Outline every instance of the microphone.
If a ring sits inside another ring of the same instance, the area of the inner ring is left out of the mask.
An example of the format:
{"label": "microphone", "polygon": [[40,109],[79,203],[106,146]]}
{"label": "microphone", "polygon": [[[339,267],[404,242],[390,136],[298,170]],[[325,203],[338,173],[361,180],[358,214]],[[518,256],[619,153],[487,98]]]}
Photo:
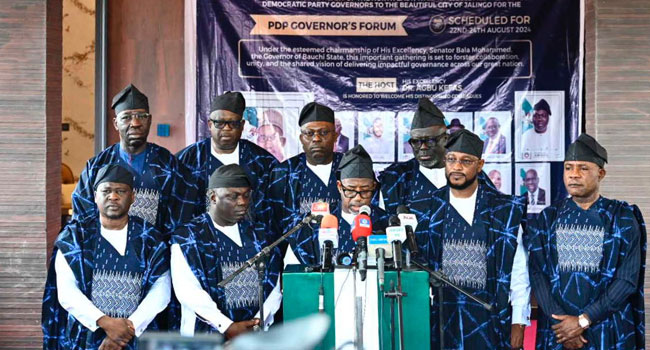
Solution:
{"label": "microphone", "polygon": [[367,237],[372,234],[372,226],[370,216],[371,210],[369,206],[365,205],[360,208],[359,214],[355,217],[352,232],[353,239],[357,244],[357,264],[362,281],[365,281],[367,270],[367,259],[368,255],[367,242]]}
{"label": "microphone", "polygon": [[377,260],[378,277],[380,290],[383,291],[384,289],[384,282],[385,278],[384,274],[385,262],[385,249],[383,248],[378,248],[374,251],[376,252]]}
{"label": "microphone", "polygon": [[417,226],[417,219],[415,215],[411,213],[408,207],[404,205],[397,206],[397,211],[398,217],[402,225],[405,229],[406,235],[406,239],[410,253],[414,257],[419,254],[419,250],[415,236],[414,230]]}
{"label": "microphone", "polygon": [[321,222],[318,237],[319,246],[321,247],[321,271],[326,272],[331,272],[333,266],[332,261],[333,249],[338,248],[338,221],[337,217],[331,214],[325,214]]}
{"label": "microphone", "polygon": [[387,236],[388,241],[392,243],[393,257],[394,265],[397,270],[400,270],[402,267],[402,248],[401,244],[406,240],[406,234],[405,229],[401,226],[399,218],[395,215],[392,215],[389,219],[389,226],[386,230]]}

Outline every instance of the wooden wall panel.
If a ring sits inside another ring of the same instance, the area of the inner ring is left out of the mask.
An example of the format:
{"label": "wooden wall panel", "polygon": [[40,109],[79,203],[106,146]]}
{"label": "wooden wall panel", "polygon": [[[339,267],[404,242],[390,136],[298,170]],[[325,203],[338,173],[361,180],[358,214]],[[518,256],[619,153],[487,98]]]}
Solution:
{"label": "wooden wall panel", "polygon": [[23,1],[0,1],[0,170],[0,272],[0,349],[42,349],[42,336],[40,328],[42,294],[46,273],[48,243],[58,234],[60,218],[61,97],[61,1],[25,0]]}
{"label": "wooden wall panel", "polygon": [[[647,221],[650,217],[650,136],[650,64],[650,1],[638,0],[587,0],[587,42],[586,49],[587,59],[586,120],[587,132],[593,135],[607,148],[610,161],[606,167],[608,173],[602,187],[602,194],[608,197],[624,200],[639,205]],[[650,295],[646,294],[646,325],[650,323]],[[650,285],[650,276],[646,270],[645,283],[646,293]],[[646,343],[650,345],[650,334],[646,334]]]}
{"label": "wooden wall panel", "polygon": [[[135,0],[112,0],[108,2],[107,45],[108,65],[107,70],[108,82],[107,87],[109,104],[115,94],[131,82],[148,96],[153,120],[149,141],[160,145],[175,153],[185,146],[184,106],[184,8],[183,1]],[[108,145],[118,142],[119,137],[112,124],[114,114],[108,105],[107,109],[108,129]],[[155,136],[157,123],[167,123],[171,125],[171,136],[162,138]]]}

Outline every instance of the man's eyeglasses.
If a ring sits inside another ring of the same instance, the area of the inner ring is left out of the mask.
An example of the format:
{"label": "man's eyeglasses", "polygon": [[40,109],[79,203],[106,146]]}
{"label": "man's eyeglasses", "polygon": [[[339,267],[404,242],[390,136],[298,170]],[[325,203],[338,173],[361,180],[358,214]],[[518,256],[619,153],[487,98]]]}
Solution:
{"label": "man's eyeglasses", "polygon": [[326,129],[316,130],[312,130],[306,129],[308,130],[301,130],[301,134],[308,140],[310,141],[311,140],[317,135],[322,138],[326,138],[329,135],[335,131]]}
{"label": "man's eyeglasses", "polygon": [[231,129],[238,129],[242,126],[243,122],[242,120],[227,121],[223,120],[218,120],[210,119],[210,120],[215,128],[219,129],[223,129],[227,124]]}
{"label": "man's eyeglasses", "polygon": [[117,120],[121,123],[126,124],[131,122],[133,118],[137,119],[141,121],[148,120],[152,117],[150,113],[142,112],[135,112],[133,113],[124,113],[120,114],[117,116]]}
{"label": "man's eyeglasses", "polygon": [[358,194],[361,198],[366,199],[371,198],[374,192],[374,190],[370,190],[358,191],[348,188],[345,187],[341,185],[341,188],[343,192],[344,197],[349,198],[353,198],[357,196]]}
{"label": "man's eyeglasses", "polygon": [[458,159],[454,157],[445,157],[445,162],[450,165],[455,165],[453,164],[459,163],[464,167],[469,167],[475,163],[479,161],[480,160],[466,159]]}
{"label": "man's eyeglasses", "polygon": [[430,148],[434,147],[440,140],[449,136],[445,133],[442,134],[434,137],[426,138],[413,138],[409,139],[409,143],[413,149],[419,149],[421,148],[423,144],[425,144]]}

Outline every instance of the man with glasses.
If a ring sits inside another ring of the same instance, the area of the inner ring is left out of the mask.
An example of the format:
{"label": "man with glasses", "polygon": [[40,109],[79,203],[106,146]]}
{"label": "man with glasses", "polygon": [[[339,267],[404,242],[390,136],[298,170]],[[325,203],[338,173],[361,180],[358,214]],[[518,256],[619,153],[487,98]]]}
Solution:
{"label": "man with glasses", "polygon": [[108,164],[116,163],[130,170],[134,177],[135,202],[130,208],[129,214],[140,217],[156,227],[167,239],[176,225],[192,218],[195,206],[196,187],[189,178],[189,173],[167,149],[147,141],[153,117],[149,112],[148,98],[131,83],[113,98],[111,108],[116,112],[112,123],[119,133],[120,141],[104,150],[88,161],[72,196],[73,218],[78,219],[96,214],[97,210],[94,200],[93,184],[100,168]]}
{"label": "man with glasses", "polygon": [[[427,228],[424,222],[430,210],[430,202],[431,194],[437,189],[443,187],[447,184],[444,167],[445,144],[449,136],[445,124],[445,118],[442,112],[427,98],[421,98],[418,103],[418,108],[414,115],[411,127],[409,143],[413,150],[414,158],[408,161],[394,164],[385,169],[380,176],[381,190],[382,197],[379,201],[381,206],[382,200],[387,213],[396,214],[396,210],[399,205],[406,205],[416,216],[419,223],[415,231],[424,232]],[[489,179],[482,171],[479,175],[479,181],[487,183],[493,187]]]}
{"label": "man with glasses", "polygon": [[522,231],[520,225],[526,213],[525,198],[505,195],[477,180],[485,162],[481,158],[483,143],[478,136],[466,130],[461,130],[451,135],[446,145],[445,170],[448,185],[434,192],[431,197],[432,205],[427,234],[417,236],[417,241],[423,256],[431,268],[442,271],[451,281],[493,306],[492,311],[487,311],[479,304],[450,288],[444,288],[444,347],[438,337],[438,306],[432,306],[432,349],[522,349],[524,329],[530,314],[529,296],[530,292],[525,250],[521,244]]}
{"label": "man with glasses", "polygon": [[268,208],[263,199],[268,186],[268,181],[271,168],[277,165],[277,160],[271,154],[261,147],[241,137],[245,122],[243,116],[245,109],[245,100],[242,94],[238,92],[227,92],[214,98],[211,104],[211,111],[208,123],[210,129],[211,137],[195,143],[180,151],[177,155],[178,160],[191,171],[194,179],[198,179],[198,187],[200,202],[196,216],[204,213],[208,205],[207,194],[207,184],[211,174],[222,165],[235,164],[239,165],[246,171],[252,182],[253,194],[251,207],[259,216],[268,215]]}
{"label": "man with glasses", "polygon": [[[352,238],[351,229],[355,218],[359,213],[360,208],[365,205],[370,206],[373,232],[384,231],[388,223],[388,216],[385,211],[370,203],[377,187],[373,167],[373,162],[370,156],[360,144],[345,153],[338,168],[338,176],[337,187],[340,194],[341,205],[331,212],[337,217],[339,223],[338,234],[339,235],[337,253],[351,253],[355,247],[355,243]],[[294,248],[297,257],[302,264],[312,265],[320,263],[318,237],[318,229],[303,228],[298,234],[291,236],[289,240]]]}
{"label": "man with glasses", "polygon": [[334,152],[334,146],[338,136],[335,130],[335,121],[333,109],[315,102],[310,102],[300,111],[299,124],[301,130],[300,141],[304,152],[286,160],[272,170],[268,197],[271,203],[272,209],[273,229],[276,234],[280,234],[290,229],[300,222],[305,215],[310,213],[312,203],[319,202],[324,202],[328,203],[332,212],[337,209],[340,200],[335,173],[340,163],[342,154]]}

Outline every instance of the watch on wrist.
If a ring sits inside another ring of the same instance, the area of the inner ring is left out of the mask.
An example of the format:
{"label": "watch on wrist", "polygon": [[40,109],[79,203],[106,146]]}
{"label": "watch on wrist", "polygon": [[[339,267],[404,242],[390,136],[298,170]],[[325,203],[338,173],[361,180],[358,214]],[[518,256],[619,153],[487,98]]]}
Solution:
{"label": "watch on wrist", "polygon": [[579,314],[578,320],[579,326],[583,329],[587,329],[590,325],[591,322],[590,322],[588,318],[585,314],[581,314],[580,316]]}

